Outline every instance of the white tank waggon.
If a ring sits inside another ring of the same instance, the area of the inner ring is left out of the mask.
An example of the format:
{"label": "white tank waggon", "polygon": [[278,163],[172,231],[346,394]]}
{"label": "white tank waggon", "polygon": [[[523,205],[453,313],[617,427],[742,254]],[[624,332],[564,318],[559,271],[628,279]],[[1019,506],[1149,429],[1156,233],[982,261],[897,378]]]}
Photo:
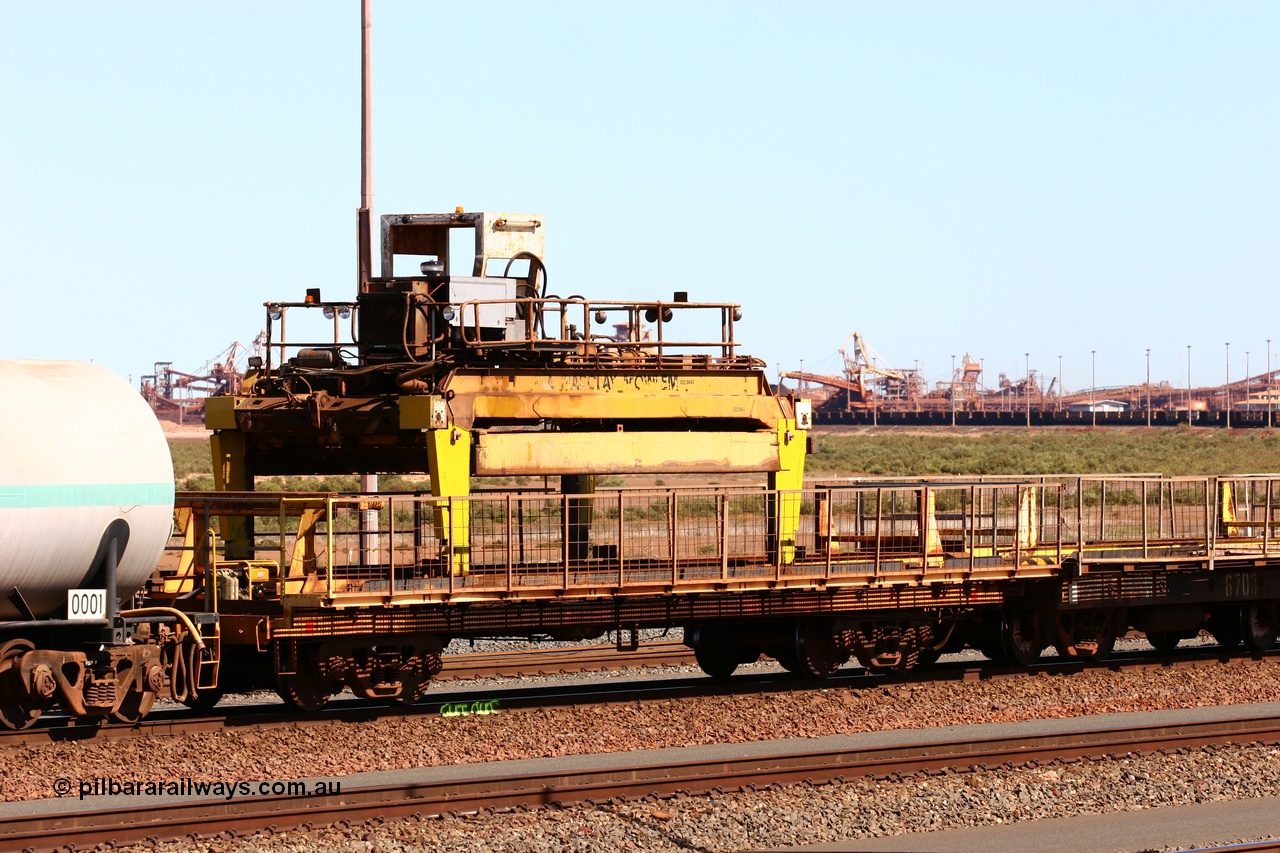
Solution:
{"label": "white tank waggon", "polygon": [[167,440],[149,407],[122,378],[90,362],[28,359],[0,361],[0,396],[23,405],[9,407],[0,422],[0,681],[0,723],[11,728],[24,728],[55,703],[74,717],[135,720],[145,714],[165,685],[177,637],[196,642],[201,633],[191,618],[174,612],[122,610],[153,573],[172,528],[174,495],[173,471]]}

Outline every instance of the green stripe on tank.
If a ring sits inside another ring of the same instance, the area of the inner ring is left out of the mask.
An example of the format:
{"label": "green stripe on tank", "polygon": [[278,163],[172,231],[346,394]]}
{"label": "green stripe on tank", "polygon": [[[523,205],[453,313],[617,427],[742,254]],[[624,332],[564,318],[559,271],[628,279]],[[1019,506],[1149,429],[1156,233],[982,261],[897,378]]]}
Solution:
{"label": "green stripe on tank", "polygon": [[20,485],[0,484],[0,509],[21,508],[45,508],[103,506],[134,506],[169,505],[173,503],[175,487],[172,482],[158,483],[110,484]]}

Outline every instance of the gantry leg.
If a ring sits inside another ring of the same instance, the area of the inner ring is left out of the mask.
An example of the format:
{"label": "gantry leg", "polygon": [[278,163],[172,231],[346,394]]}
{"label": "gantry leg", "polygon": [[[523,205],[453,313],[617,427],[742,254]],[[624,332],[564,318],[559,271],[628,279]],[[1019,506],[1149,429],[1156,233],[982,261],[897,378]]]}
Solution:
{"label": "gantry leg", "polygon": [[438,502],[433,513],[436,536],[442,544],[442,552],[447,558],[449,571],[454,575],[466,574],[470,569],[469,526],[469,501],[456,499],[468,497],[469,493],[472,434],[468,431],[454,427],[443,429],[427,430],[432,496],[455,499]]}
{"label": "gantry leg", "polygon": [[768,531],[768,545],[771,559],[782,565],[793,563],[796,555],[796,539],[799,526],[802,497],[799,491],[803,486],[807,433],[796,429],[794,420],[783,420],[778,427],[778,452],[781,470],[769,473],[770,504],[767,509]]}
{"label": "gantry leg", "polygon": [[[593,517],[593,498],[589,497],[580,498],[570,497],[566,499],[565,536],[569,561],[584,561],[590,557],[590,534]],[[593,495],[595,490],[595,475],[561,475],[561,491],[567,495]]]}
{"label": "gantry leg", "polygon": [[[211,451],[216,491],[252,491],[254,487],[254,476],[248,465],[246,436],[238,430],[216,430],[211,437]],[[225,558],[233,560],[254,559],[254,525],[252,517],[240,516],[220,516],[220,531],[225,543]]]}

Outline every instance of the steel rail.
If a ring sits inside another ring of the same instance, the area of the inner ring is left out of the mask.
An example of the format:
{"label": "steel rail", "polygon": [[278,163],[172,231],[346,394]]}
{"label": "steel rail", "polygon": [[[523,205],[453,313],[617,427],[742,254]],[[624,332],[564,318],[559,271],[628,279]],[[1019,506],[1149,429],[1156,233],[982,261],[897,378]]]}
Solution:
{"label": "steel rail", "polygon": [[615,763],[576,773],[561,769],[516,775],[467,776],[355,788],[336,794],[307,797],[285,796],[203,800],[105,810],[32,814],[0,818],[0,848],[46,851],[68,845],[123,844],[146,840],[163,841],[222,833],[244,834],[265,830],[376,818],[437,817],[490,810],[513,810],[624,798],[663,797],[736,789],[753,790],[780,784],[819,784],[863,777],[883,778],[922,773],[933,775],[997,767],[1036,766],[1055,761],[1100,760],[1118,756],[1197,748],[1215,744],[1280,742],[1280,717],[1245,717],[1218,721],[1079,729],[1075,731],[881,746],[855,750],[794,751],[793,741],[777,742],[777,751],[745,757],[696,758],[658,763],[637,763],[634,754],[617,754]]}

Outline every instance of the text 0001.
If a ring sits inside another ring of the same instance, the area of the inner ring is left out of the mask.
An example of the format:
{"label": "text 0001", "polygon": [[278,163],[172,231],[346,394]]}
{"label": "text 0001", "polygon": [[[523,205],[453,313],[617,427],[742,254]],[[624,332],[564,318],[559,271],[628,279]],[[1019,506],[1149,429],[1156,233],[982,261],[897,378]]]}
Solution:
{"label": "text 0001", "polygon": [[67,618],[71,620],[101,620],[106,618],[106,591],[102,589],[76,589],[68,591]]}

